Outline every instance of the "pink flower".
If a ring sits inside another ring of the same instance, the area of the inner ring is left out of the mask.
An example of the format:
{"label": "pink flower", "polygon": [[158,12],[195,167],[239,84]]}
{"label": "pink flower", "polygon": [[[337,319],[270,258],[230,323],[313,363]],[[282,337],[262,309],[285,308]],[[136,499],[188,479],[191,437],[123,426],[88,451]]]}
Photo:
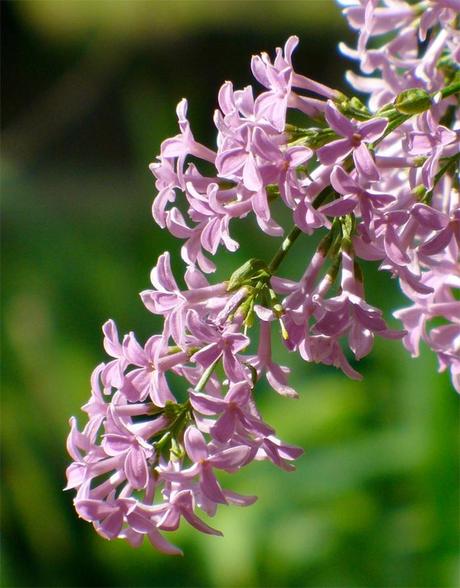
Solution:
{"label": "pink flower", "polygon": [[353,260],[347,252],[342,251],[342,292],[339,296],[323,301],[315,314],[317,321],[313,329],[314,333],[330,337],[337,338],[347,333],[349,346],[358,360],[369,353],[372,347],[374,335],[377,334],[386,338],[402,338],[406,333],[389,329],[382,317],[382,312],[364,301],[362,286],[355,278],[353,266]]}
{"label": "pink flower", "polygon": [[288,385],[287,380],[288,380],[289,368],[279,365],[272,361],[271,346],[271,323],[261,319],[260,326],[259,345],[257,355],[250,358],[249,363],[256,369],[259,379],[264,372],[267,380],[272,388],[281,395],[293,398],[298,398],[298,393]]}
{"label": "pink flower", "polygon": [[168,349],[163,337],[159,335],[151,337],[143,349],[135,339],[134,333],[130,333],[123,340],[124,355],[132,365],[139,366],[127,373],[125,383],[123,387],[123,391],[130,401],[143,401],[149,396],[156,406],[164,406],[169,401],[175,402],[175,399],[169,388],[165,375],[166,370],[187,360],[188,356],[185,352],[181,352],[167,356]]}
{"label": "pink flower", "polygon": [[366,144],[374,141],[381,137],[385,130],[388,123],[386,119],[378,118],[364,122],[352,122],[339,111],[333,102],[329,101],[326,110],[326,120],[333,131],[345,138],[334,141],[320,148],[317,152],[318,157],[321,163],[328,165],[342,161],[346,156],[352,153],[356,168],[359,175],[368,180],[378,180],[380,175]]}
{"label": "pink flower", "polygon": [[230,447],[222,450],[215,450],[210,452],[203,435],[196,427],[191,426],[185,431],[184,438],[184,443],[187,454],[194,464],[189,468],[177,473],[162,472],[162,476],[166,479],[180,481],[184,478],[190,478],[199,477],[199,486],[204,495],[214,502],[227,504],[227,500],[222,489],[213,472],[214,468],[222,469],[229,472],[234,472],[245,463],[250,453],[250,448],[242,445]]}
{"label": "pink flower", "polygon": [[114,387],[119,387],[123,384],[124,372],[127,362],[123,355],[122,345],[119,340],[117,328],[113,320],[109,320],[104,324],[102,328],[104,335],[104,347],[107,353],[114,359],[105,365],[101,373],[101,379],[105,388]]}
{"label": "pink flower", "polygon": [[202,322],[196,313],[192,311],[188,316],[188,325],[193,336],[204,345],[198,352],[193,355],[192,359],[207,369],[221,357],[224,370],[231,382],[237,382],[247,378],[247,374],[242,362],[238,354],[247,347],[250,341],[248,337],[240,333],[235,332],[236,324],[223,329],[217,328]]}
{"label": "pink flower", "polygon": [[262,422],[260,418],[254,414],[254,404],[251,394],[251,388],[247,381],[243,381],[231,385],[224,399],[200,393],[190,393],[190,400],[194,410],[204,415],[220,415],[215,423],[210,430],[212,437],[220,443],[225,443],[232,437],[237,429],[240,434],[245,434],[249,435],[254,434],[270,435],[274,432],[269,426]]}
{"label": "pink flower", "polygon": [[112,406],[105,426],[106,430],[102,446],[108,456],[122,456],[124,460],[123,469],[127,479],[134,489],[141,489],[147,486],[149,479],[148,461],[154,456],[154,448],[145,440],[164,429],[168,423],[167,419],[161,417],[148,423],[132,424],[125,423]]}

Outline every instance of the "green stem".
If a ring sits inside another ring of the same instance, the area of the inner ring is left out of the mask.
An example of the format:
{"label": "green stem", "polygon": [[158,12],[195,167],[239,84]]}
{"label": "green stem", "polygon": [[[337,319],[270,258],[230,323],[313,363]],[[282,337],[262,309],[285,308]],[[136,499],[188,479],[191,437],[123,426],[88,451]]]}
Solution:
{"label": "green stem", "polygon": [[403,114],[398,113],[395,117],[390,120],[386,129],[383,135],[372,144],[371,147],[373,149],[390,134],[397,128],[402,124],[408,120],[415,115]]}
{"label": "green stem", "polygon": [[[158,455],[167,449],[171,450],[173,440],[180,437],[185,427],[192,417],[192,409],[190,400],[188,400],[180,405],[173,405],[175,410],[175,414],[168,426],[168,430],[163,435],[155,444],[156,450]],[[194,389],[194,391],[198,393],[203,391],[221,357],[219,357],[204,371],[200,379]]]}
{"label": "green stem", "polygon": [[219,357],[204,371],[200,379],[194,389],[195,392],[199,393],[204,389],[220,359],[220,357]]}
{"label": "green stem", "polygon": [[[446,98],[457,93],[460,93],[460,80],[458,79],[452,83],[448,86],[444,88],[440,91],[442,98]],[[435,92],[433,96],[434,96],[439,93]]]}
{"label": "green stem", "polygon": [[270,262],[268,268],[271,274],[274,274],[280,265],[291,248],[293,244],[298,237],[301,233],[301,231],[296,225],[294,227],[283,241],[279,249],[274,256]]}
{"label": "green stem", "polygon": [[455,164],[459,162],[460,160],[460,153],[459,153],[455,155],[451,157],[450,157],[443,167],[439,170],[435,176],[434,181],[434,185],[435,187],[444,174],[450,170],[450,168],[454,168]]}

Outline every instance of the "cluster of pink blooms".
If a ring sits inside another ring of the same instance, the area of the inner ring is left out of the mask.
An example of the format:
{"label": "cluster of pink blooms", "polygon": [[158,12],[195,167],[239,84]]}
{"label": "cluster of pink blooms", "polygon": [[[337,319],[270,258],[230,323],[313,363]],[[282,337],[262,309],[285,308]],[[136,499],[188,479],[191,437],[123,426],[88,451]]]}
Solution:
{"label": "cluster of pink blooms", "polygon": [[[356,50],[343,46],[341,51],[359,61],[362,75],[347,74],[354,89],[368,94],[367,105],[293,71],[292,55],[299,39],[291,36],[272,61],[266,53],[252,58],[252,73],[264,89],[256,96],[251,85],[236,91],[229,81],[220,88],[214,122],[217,129],[217,149],[208,148],[195,139],[188,122],[186,99],[177,106],[180,133],[162,143],[160,156],[151,166],[158,192],[153,204],[153,216],[158,225],[184,241],[181,252],[187,267],[183,289],[172,274],[168,252],[161,255],[151,274],[152,288],[140,294],[149,312],[164,316],[164,330],[141,345],[132,332],[120,338],[113,320],[104,324],[104,346],[110,358],[93,372],[91,398],[83,408],[90,418],[80,433],[73,417],[67,447],[74,461],[67,470],[68,488],[76,488],[75,510],[105,538],[123,537],[136,547],[146,535],[156,548],[167,553],[181,553],[161,533],[177,529],[182,518],[203,533],[220,534],[202,518],[214,516],[218,504],[250,505],[255,499],[221,487],[217,471],[235,472],[254,460],[268,460],[287,471],[303,451],[278,439],[273,428],[262,419],[255,402],[257,381],[264,377],[277,393],[293,398],[298,395],[288,384],[288,370],[271,356],[271,335],[279,335],[288,349],[299,353],[304,360],[339,367],[349,378],[361,378],[346,358],[345,347],[359,360],[371,351],[375,336],[400,339],[413,356],[417,356],[421,339],[438,354],[440,370],[449,369],[456,389],[460,391],[460,217],[459,182],[460,0],[346,0],[344,12],[351,27],[360,31]],[[230,233],[230,221],[253,214],[261,230],[276,239],[285,232],[272,215],[271,202],[279,199],[291,211],[294,225],[270,263],[252,258],[222,283],[210,284],[206,276],[215,270],[212,258],[221,244],[232,253],[239,246]],[[360,261],[373,260],[398,280],[410,304],[393,315],[402,322],[402,331],[389,329],[381,311],[366,301]],[[323,237],[312,258],[303,260],[298,282],[283,278],[277,272],[296,239],[318,233]],[[188,384],[187,399],[179,403],[168,374],[182,377]],[[292,126],[288,121],[292,108],[304,114],[304,127]]]}

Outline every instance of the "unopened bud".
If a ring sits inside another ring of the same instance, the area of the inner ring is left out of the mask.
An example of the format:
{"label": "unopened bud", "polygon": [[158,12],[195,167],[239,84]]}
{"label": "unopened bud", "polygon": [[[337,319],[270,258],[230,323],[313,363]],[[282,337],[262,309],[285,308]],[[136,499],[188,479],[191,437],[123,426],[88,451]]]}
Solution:
{"label": "unopened bud", "polygon": [[432,104],[432,100],[430,94],[424,90],[419,88],[413,88],[404,91],[397,96],[394,104],[397,111],[402,114],[411,115],[424,112],[430,108]]}

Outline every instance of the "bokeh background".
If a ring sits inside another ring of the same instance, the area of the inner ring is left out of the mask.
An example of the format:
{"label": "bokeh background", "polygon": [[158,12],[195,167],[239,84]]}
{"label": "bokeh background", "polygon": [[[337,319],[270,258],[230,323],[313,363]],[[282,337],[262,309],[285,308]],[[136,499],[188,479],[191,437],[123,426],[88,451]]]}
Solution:
{"label": "bokeh background", "polygon": [[[143,307],[137,294],[148,286],[148,272],[164,249],[175,251],[174,269],[182,273],[177,244],[154,224],[149,211],[155,188],[147,167],[158,152],[162,139],[176,133],[175,104],[184,96],[189,98],[191,123],[197,137],[213,146],[215,138],[211,118],[220,84],[230,78],[239,88],[251,82],[249,56],[262,50],[272,51],[294,32],[302,39],[294,60],[300,72],[345,90],[342,71],[351,66],[337,53],[338,40],[353,41],[333,0],[207,1],[68,0],[2,1],[2,98],[3,296],[2,525],[3,537],[1,568],[3,586],[110,587],[386,587],[452,588],[459,585],[458,566],[458,400],[446,374],[437,375],[435,358],[425,350],[421,358],[413,361],[397,342],[377,342],[373,354],[360,363],[364,382],[351,382],[337,370],[302,364],[279,349],[279,354],[293,368],[292,383],[302,393],[299,401],[284,400],[260,386],[262,413],[284,439],[307,449],[295,473],[288,474],[268,464],[255,464],[224,481],[236,491],[259,494],[259,501],[249,509],[221,508],[214,524],[225,532],[225,538],[206,537],[184,526],[174,537],[185,550],[183,559],[158,555],[147,544],[136,551],[123,542],[106,542],[74,514],[71,493],[64,493],[65,442],[70,414],[85,420],[78,407],[88,398],[90,371],[103,359],[100,326],[109,317],[115,318],[122,332],[133,330],[144,339],[160,325]],[[227,276],[250,255],[269,259],[278,243],[261,235],[252,219],[233,226],[242,243],[239,253],[220,256],[220,277]],[[370,301],[390,311],[405,303],[393,282],[370,267],[367,285]],[[304,237],[285,266],[285,275],[299,276],[312,248]]]}

